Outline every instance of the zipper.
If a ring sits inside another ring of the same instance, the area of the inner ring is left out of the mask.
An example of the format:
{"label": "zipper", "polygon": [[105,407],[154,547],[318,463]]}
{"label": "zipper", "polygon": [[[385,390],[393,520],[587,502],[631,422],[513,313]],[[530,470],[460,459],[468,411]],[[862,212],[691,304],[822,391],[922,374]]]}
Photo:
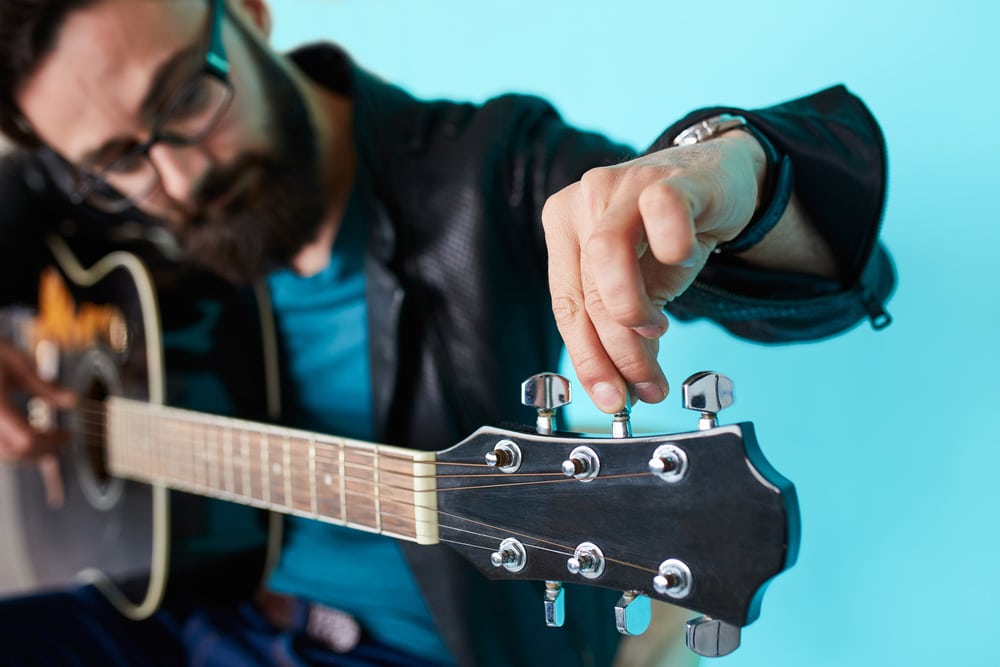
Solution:
{"label": "zipper", "polygon": [[[854,304],[855,308],[859,305],[867,316],[873,329],[877,331],[884,329],[892,323],[892,317],[885,309],[881,301],[859,280],[852,288],[818,296],[783,300],[772,300],[745,296],[695,280],[688,290],[713,297],[734,305],[771,312],[757,313],[758,317],[779,317],[790,312],[806,316],[820,316],[824,313],[843,311],[848,304]],[[713,313],[712,315],[725,317],[725,311]]]}

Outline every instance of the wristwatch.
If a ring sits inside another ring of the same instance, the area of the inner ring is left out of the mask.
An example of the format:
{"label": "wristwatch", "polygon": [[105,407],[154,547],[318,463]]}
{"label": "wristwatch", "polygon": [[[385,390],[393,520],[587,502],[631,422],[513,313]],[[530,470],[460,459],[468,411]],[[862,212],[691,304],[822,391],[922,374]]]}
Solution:
{"label": "wristwatch", "polygon": [[742,129],[748,132],[758,141],[765,153],[767,164],[761,205],[741,232],[733,239],[716,247],[715,253],[738,253],[749,249],[761,241],[781,219],[789,203],[793,190],[791,158],[780,153],[769,139],[742,116],[730,113],[721,113],[702,120],[681,131],[673,140],[673,146],[686,146],[704,142],[731,130]]}
{"label": "wristwatch", "polygon": [[685,129],[674,138],[673,145],[678,146],[697,144],[734,129],[747,127],[748,123],[744,117],[727,113],[723,113],[703,120]]}

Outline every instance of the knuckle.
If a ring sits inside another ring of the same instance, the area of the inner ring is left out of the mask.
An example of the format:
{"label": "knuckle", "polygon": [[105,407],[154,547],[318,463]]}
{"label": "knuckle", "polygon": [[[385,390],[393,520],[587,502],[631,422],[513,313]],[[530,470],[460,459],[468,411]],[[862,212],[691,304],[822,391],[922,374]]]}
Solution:
{"label": "knuckle", "polygon": [[630,352],[621,354],[612,358],[613,363],[625,379],[630,382],[638,382],[650,375],[650,361],[646,354],[637,350]]}
{"label": "knuckle", "polygon": [[576,321],[581,311],[581,301],[579,297],[567,294],[560,294],[552,296],[552,310],[557,326],[569,325]]}
{"label": "knuckle", "polygon": [[610,318],[623,326],[629,327],[638,326],[647,318],[647,309],[638,301],[634,299],[616,299],[606,305],[606,309]]}
{"label": "knuckle", "polygon": [[607,359],[603,352],[587,348],[588,349],[580,349],[571,351],[570,355],[578,380],[585,386],[589,386],[598,381],[605,378],[606,375]]}
{"label": "knuckle", "polygon": [[621,177],[622,171],[614,167],[594,167],[584,172],[579,181],[581,190],[583,194],[588,200],[592,199],[594,195],[609,191],[615,187]]}
{"label": "knuckle", "polygon": [[583,289],[583,302],[588,313],[591,315],[592,319],[596,317],[598,318],[606,313],[605,305],[598,287],[596,283],[590,281]]}

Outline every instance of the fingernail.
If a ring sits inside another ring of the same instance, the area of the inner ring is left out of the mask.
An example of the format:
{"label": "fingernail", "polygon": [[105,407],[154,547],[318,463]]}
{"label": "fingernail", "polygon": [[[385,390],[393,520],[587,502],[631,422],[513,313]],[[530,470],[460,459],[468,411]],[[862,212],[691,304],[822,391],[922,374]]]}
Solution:
{"label": "fingernail", "polygon": [[686,259],[678,262],[678,266],[685,268],[689,268],[693,267],[697,264],[699,257],[696,255]]}
{"label": "fingernail", "polygon": [[622,406],[624,402],[623,396],[619,388],[610,383],[604,382],[599,382],[592,387],[592,396],[595,403],[602,411],[610,413],[619,410]]}
{"label": "fingernail", "polygon": [[634,390],[637,397],[642,401],[648,403],[657,403],[661,401],[665,398],[665,394],[661,386],[655,383],[647,382],[635,384]]}

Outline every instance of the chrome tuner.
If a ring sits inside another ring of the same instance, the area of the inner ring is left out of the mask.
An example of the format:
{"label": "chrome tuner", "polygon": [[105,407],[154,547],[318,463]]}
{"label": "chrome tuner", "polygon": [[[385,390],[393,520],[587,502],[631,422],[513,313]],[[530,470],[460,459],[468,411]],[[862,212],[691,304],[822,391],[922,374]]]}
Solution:
{"label": "chrome tuner", "polygon": [[527,555],[525,548],[519,540],[512,538],[505,538],[500,544],[498,551],[492,553],[490,559],[493,566],[498,568],[502,567],[511,572],[520,572],[525,568]]}
{"label": "chrome tuner", "polygon": [[690,376],[682,383],[682,395],[684,408],[700,412],[699,429],[706,430],[717,426],[717,413],[733,404],[734,397],[732,380],[726,376],[716,372],[704,371]]}
{"label": "chrome tuner", "polygon": [[630,391],[626,391],[626,403],[623,409],[617,412],[613,415],[612,430],[612,438],[627,438],[632,437],[632,430],[630,418],[630,407],[632,400]]}
{"label": "chrome tuner", "polygon": [[487,466],[496,468],[505,473],[512,473],[518,470],[522,461],[522,456],[521,451],[517,444],[510,440],[505,439],[499,441],[494,447],[494,449],[485,455],[485,461]]}
{"label": "chrome tuner", "polygon": [[616,629],[623,635],[639,635],[645,632],[651,622],[651,602],[649,598],[642,595],[637,591],[625,591],[615,606]]}
{"label": "chrome tuner", "polygon": [[563,627],[565,620],[565,608],[564,591],[561,582],[548,580],[545,583],[544,608],[545,622],[548,627]]}
{"label": "chrome tuner", "polygon": [[667,483],[674,483],[680,481],[685,476],[688,466],[687,456],[683,449],[674,444],[668,443],[657,447],[648,463],[649,471]]}
{"label": "chrome tuner", "polygon": [[721,657],[733,652],[739,647],[741,640],[741,631],[740,627],[706,616],[690,620],[686,625],[685,642],[688,649],[697,654],[706,657]]}
{"label": "chrome tuner", "polygon": [[667,559],[661,563],[658,569],[658,575],[654,577],[653,582],[654,591],[675,599],[681,599],[687,597],[691,590],[693,577],[689,568],[684,562],[677,559]]}
{"label": "chrome tuner", "polygon": [[523,382],[521,392],[522,404],[529,407],[533,407],[537,410],[536,431],[542,435],[550,435],[557,429],[556,422],[556,411],[571,402],[571,386],[568,379],[555,373],[547,372],[534,375]]}
{"label": "chrome tuner", "polygon": [[600,471],[600,460],[596,452],[588,446],[578,446],[570,453],[569,458],[562,463],[561,469],[564,475],[568,477],[573,477],[584,482],[588,482],[596,478]]}
{"label": "chrome tuner", "polygon": [[595,579],[601,576],[604,572],[606,560],[602,551],[597,545],[589,542],[583,542],[575,549],[574,556],[567,560],[567,568],[570,573],[577,574],[589,579]]}

